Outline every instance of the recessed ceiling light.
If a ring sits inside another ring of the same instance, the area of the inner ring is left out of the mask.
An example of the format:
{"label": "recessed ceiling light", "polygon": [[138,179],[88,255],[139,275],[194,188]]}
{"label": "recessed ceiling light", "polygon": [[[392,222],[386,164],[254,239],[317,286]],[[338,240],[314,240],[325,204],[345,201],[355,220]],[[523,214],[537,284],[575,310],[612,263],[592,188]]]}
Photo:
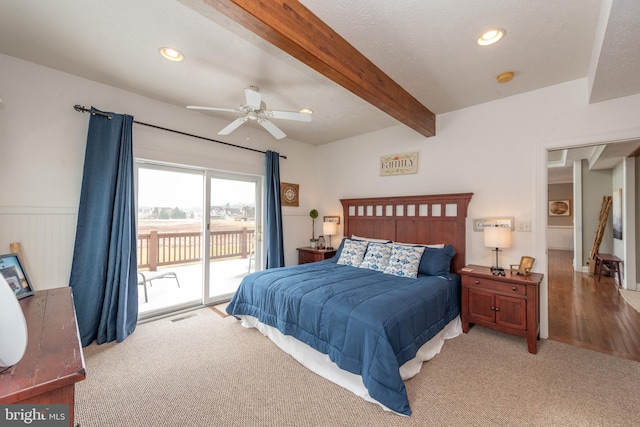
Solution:
{"label": "recessed ceiling light", "polygon": [[172,61],[178,62],[183,60],[184,58],[183,54],[177,50],[172,48],[164,47],[160,49],[160,54],[165,58]]}
{"label": "recessed ceiling light", "polygon": [[305,114],[313,114],[313,111],[312,110],[307,108],[304,108],[299,111],[299,112]]}
{"label": "recessed ceiling light", "polygon": [[506,33],[506,30],[498,28],[494,28],[487,31],[478,38],[477,43],[481,46],[485,46],[493,44],[497,42],[503,38]]}
{"label": "recessed ceiling light", "polygon": [[504,72],[498,75],[497,78],[498,83],[506,83],[512,80],[514,76],[514,72],[510,71],[506,72]]}

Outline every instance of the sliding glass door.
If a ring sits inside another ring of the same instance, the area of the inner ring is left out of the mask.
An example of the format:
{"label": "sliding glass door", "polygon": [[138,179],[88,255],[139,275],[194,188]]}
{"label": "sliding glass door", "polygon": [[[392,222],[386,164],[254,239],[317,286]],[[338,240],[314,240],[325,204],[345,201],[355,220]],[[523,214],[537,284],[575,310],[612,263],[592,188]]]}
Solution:
{"label": "sliding glass door", "polygon": [[208,233],[209,262],[207,266],[207,280],[205,286],[205,303],[213,303],[229,299],[237,289],[243,277],[252,272],[260,269],[261,263],[260,233],[261,201],[260,181],[259,177],[234,174],[210,172],[207,180],[209,188],[207,200],[209,206]]}
{"label": "sliding glass door", "polygon": [[261,269],[262,259],[260,227],[261,209],[261,177],[137,162],[137,167],[139,317],[143,319],[199,305],[216,303],[230,299],[244,276],[251,272]]}
{"label": "sliding glass door", "polygon": [[204,216],[203,212],[204,172],[182,168],[137,163],[138,234],[138,258],[139,314],[141,319],[201,304],[203,295],[203,264]]}

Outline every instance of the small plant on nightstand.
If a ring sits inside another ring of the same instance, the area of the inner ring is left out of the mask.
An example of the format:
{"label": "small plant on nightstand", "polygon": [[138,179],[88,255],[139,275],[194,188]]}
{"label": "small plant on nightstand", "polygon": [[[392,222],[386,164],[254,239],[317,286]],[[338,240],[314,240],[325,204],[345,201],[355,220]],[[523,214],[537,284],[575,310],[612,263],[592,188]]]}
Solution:
{"label": "small plant on nightstand", "polygon": [[315,209],[312,209],[309,214],[312,219],[312,237],[310,240],[310,247],[315,249],[317,245],[317,240],[315,237],[315,219],[319,216],[319,212]]}

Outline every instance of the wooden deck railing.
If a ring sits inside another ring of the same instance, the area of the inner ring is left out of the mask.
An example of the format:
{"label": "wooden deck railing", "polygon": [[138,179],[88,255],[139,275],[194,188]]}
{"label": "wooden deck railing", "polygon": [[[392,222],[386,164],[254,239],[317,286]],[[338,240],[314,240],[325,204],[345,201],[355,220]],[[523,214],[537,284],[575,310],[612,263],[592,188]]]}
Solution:
{"label": "wooden deck railing", "polygon": [[[181,264],[200,261],[202,257],[202,233],[195,232],[160,233],[156,230],[151,230],[149,234],[138,234],[138,268],[147,268],[151,271],[156,271],[158,266]],[[247,258],[254,249],[255,230],[245,228],[239,230],[211,231],[210,236],[209,255],[210,259],[235,258]]]}

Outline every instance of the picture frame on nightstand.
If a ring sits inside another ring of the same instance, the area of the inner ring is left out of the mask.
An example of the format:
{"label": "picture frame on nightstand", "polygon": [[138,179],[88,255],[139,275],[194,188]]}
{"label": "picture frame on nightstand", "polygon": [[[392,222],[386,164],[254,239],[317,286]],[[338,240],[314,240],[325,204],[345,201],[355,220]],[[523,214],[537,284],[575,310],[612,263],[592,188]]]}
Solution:
{"label": "picture frame on nightstand", "polygon": [[528,256],[522,256],[519,264],[514,264],[510,265],[511,272],[514,273],[526,276],[531,274],[532,267],[535,261],[535,258]]}

